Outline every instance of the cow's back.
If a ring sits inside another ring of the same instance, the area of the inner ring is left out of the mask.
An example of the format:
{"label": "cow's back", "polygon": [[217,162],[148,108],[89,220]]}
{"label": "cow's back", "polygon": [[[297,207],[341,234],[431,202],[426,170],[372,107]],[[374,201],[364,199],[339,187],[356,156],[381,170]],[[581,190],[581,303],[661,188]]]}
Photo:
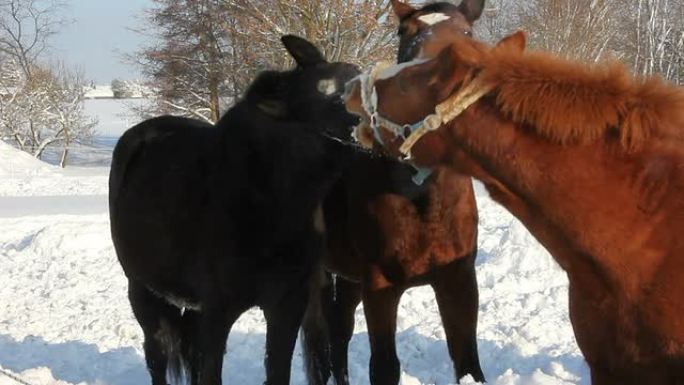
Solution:
{"label": "cow's back", "polygon": [[[217,198],[221,191],[231,187],[224,184],[220,177],[220,168],[224,167],[219,160],[220,132],[214,126],[194,120],[174,117],[161,117],[148,120],[129,129],[118,142],[114,152],[110,177],[110,215],[112,223],[112,236],[121,264],[128,275],[161,275],[160,280],[167,276],[169,280],[176,280],[190,271],[175,271],[177,266],[196,266],[202,268],[199,261],[206,251],[211,233],[216,227],[225,224],[216,222],[226,217],[214,214],[224,209],[226,203]],[[180,264],[179,259],[195,259]]]}

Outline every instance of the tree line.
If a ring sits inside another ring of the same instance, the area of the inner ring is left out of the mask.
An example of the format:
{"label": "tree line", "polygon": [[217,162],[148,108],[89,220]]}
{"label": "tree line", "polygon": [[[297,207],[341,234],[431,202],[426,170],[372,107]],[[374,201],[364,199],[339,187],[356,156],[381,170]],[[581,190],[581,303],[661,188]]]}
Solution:
{"label": "tree line", "polygon": [[145,16],[147,27],[140,31],[149,35],[154,43],[144,49],[129,56],[130,60],[140,66],[147,80],[147,88],[153,90],[153,101],[144,112],[149,115],[172,113],[215,122],[228,105],[241,94],[257,73],[265,69],[283,68],[290,64],[280,41],[282,34],[294,34],[305,37],[321,48],[330,61],[345,61],[363,65],[390,57],[394,47],[394,29],[390,3],[386,0],[193,0],[153,0],[154,6],[150,8]]}
{"label": "tree line", "polygon": [[[281,68],[288,65],[278,38],[284,33],[294,33],[309,39],[322,48],[329,59],[350,62],[364,66],[379,60],[393,60],[396,49],[396,22],[388,0],[156,0],[146,15],[149,28],[145,31],[155,38],[156,43],[130,56],[144,71],[149,89],[154,91],[153,101],[143,113],[149,115],[164,113],[178,114],[215,122],[230,102],[239,96],[256,73],[266,68]],[[644,75],[658,74],[679,85],[684,81],[684,0],[488,0],[484,16],[476,25],[479,37],[492,42],[515,30],[522,29],[528,33],[530,48],[546,50],[568,57],[593,62],[612,58],[621,60],[637,74]]]}
{"label": "tree line", "polygon": [[[305,37],[321,48],[329,60],[350,62],[365,67],[380,60],[393,60],[396,49],[396,22],[389,0],[151,0],[151,5],[140,18],[138,32],[147,36],[150,43],[139,51],[128,54],[126,60],[141,69],[148,102],[139,112],[142,117],[164,114],[182,115],[214,123],[235,99],[240,97],[251,80],[261,70],[286,68],[291,64],[280,42],[281,34],[294,34]],[[520,28],[528,33],[530,49],[543,49],[568,57],[591,62],[614,58],[622,61],[638,75],[657,74],[677,84],[684,82],[684,0],[487,0],[485,12],[476,29],[479,38],[492,42]],[[50,39],[65,22],[59,18],[60,0],[0,0],[0,138],[39,157],[50,147],[63,149],[63,164],[72,143],[87,140],[95,123],[84,115],[83,108],[85,78],[83,74],[62,64],[45,64],[43,55]]]}
{"label": "tree line", "polygon": [[525,1],[489,0],[489,6],[484,18],[479,25],[480,32],[493,40],[515,29],[522,29],[528,32],[529,44],[532,48],[547,50],[566,57],[592,62],[613,59],[620,60],[637,75],[659,75],[675,84],[684,85],[684,0],[531,0]]}

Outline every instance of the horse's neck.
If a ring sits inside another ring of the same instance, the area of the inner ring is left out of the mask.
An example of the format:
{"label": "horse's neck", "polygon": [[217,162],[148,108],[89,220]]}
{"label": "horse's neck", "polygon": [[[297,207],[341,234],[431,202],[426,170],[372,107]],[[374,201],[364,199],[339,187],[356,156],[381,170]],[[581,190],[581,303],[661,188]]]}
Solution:
{"label": "horse's neck", "polygon": [[[650,279],[657,264],[654,260],[662,257],[661,239],[654,235],[664,214],[660,211],[648,212],[641,209],[639,192],[634,184],[639,168],[639,160],[625,155],[621,157],[600,143],[588,146],[563,146],[550,143],[507,121],[503,117],[480,116],[477,111],[468,111],[452,125],[450,133],[455,144],[455,152],[468,161],[459,166],[457,158],[452,160],[456,167],[465,167],[465,171],[482,180],[492,192],[492,196],[522,221],[535,236],[553,255],[562,267],[571,273],[586,265],[587,258],[595,266],[598,273],[615,278],[625,274],[637,274],[628,290],[638,290],[637,283]],[[650,256],[642,250],[649,250]]]}

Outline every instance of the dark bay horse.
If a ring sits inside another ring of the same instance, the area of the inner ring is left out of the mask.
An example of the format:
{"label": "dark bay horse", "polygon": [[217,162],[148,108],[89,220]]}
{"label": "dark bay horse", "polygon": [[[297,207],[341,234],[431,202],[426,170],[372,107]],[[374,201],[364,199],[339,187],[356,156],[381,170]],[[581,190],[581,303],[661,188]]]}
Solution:
{"label": "dark bay horse", "polygon": [[262,73],[251,85],[244,98],[236,103],[215,126],[188,119],[168,116],[148,120],[128,130],[115,147],[110,177],[110,211],[112,236],[118,258],[129,281],[129,298],[135,316],[143,330],[145,357],[154,385],[167,385],[167,369],[175,382],[184,377],[192,384],[220,384],[225,343],[232,324],[246,310],[254,306],[262,307],[267,322],[266,367],[266,384],[289,384],[293,348],[307,302],[312,273],[319,262],[324,246],[320,202],[350,159],[350,148],[339,140],[347,140],[356,119],[345,110],[340,97],[344,83],[359,73],[354,66],[342,63],[327,63],[317,48],[305,40],[287,35],[282,42],[299,65],[292,71]]}
{"label": "dark bay horse", "polygon": [[363,85],[352,81],[347,98],[347,108],[363,117],[359,135],[375,140],[396,157],[410,155],[410,161],[422,167],[445,166],[481,179],[493,197],[515,215],[546,248],[568,275],[570,320],[579,346],[590,368],[593,385],[684,385],[684,185],[684,90],[659,78],[636,78],[620,64],[609,63],[593,66],[564,60],[544,52],[524,52],[525,36],[518,32],[493,47],[467,38],[457,38],[436,59],[399,70],[389,68],[387,77],[364,87],[377,91],[377,110],[387,121],[398,124],[426,122],[405,139],[388,124],[374,124],[360,101]]}
{"label": "dark bay horse", "polygon": [[[321,291],[312,297],[319,309],[310,309],[304,322],[305,350],[310,384],[325,385],[332,374],[337,384],[348,384],[347,361],[348,345],[353,333],[355,308],[363,300],[371,350],[370,369],[370,383],[394,385],[399,382],[400,370],[395,344],[397,310],[400,298],[409,287],[431,285],[435,293],[457,379],[469,374],[479,381],[484,381],[478,355],[476,334],[478,305],[478,291],[474,265],[477,248],[477,211],[471,179],[445,167],[437,169],[420,185],[414,182],[415,168],[386,157],[359,154],[326,199],[323,207],[328,241],[328,253],[325,258],[325,266],[329,273]],[[464,0],[459,7],[448,3],[433,3],[417,9],[397,0],[392,0],[394,11],[400,21],[398,61],[402,62],[426,55],[422,47],[431,47],[439,36],[457,34],[470,35],[473,22],[478,19],[484,6],[484,0]]]}

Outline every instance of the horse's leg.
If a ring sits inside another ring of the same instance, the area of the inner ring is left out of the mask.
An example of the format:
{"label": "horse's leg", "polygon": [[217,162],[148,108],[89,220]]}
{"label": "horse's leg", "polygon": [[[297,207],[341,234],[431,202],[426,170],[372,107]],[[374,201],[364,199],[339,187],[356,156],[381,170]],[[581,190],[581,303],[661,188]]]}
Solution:
{"label": "horse's leg", "polygon": [[265,305],[263,309],[267,324],[266,359],[265,357],[266,377],[265,385],[287,385],[290,381],[292,355],[295,346],[298,330],[301,324],[308,300],[309,293],[308,280],[304,278],[292,282],[288,287],[289,291],[280,297],[278,301]]}
{"label": "horse's leg", "polygon": [[475,251],[470,256],[454,262],[437,270],[432,285],[435,292],[436,298],[446,335],[449,353],[454,363],[457,380],[469,373],[476,381],[484,382],[484,377],[480,365],[477,347],[478,291],[474,265],[475,259]]}
{"label": "horse's leg", "polygon": [[388,287],[380,290],[371,290],[364,287],[363,294],[364,311],[367,323],[371,350],[370,367],[370,382],[374,385],[397,385],[400,378],[400,364],[396,352],[396,345],[395,341],[397,309],[403,289],[395,287]]}
{"label": "horse's leg", "polygon": [[180,335],[166,335],[170,333],[177,333],[180,316],[180,310],[149,291],[145,286],[133,280],[129,280],[128,294],[133,312],[144,333],[144,348],[146,364],[154,385],[167,385],[166,375],[168,362],[168,350],[171,347],[164,344],[176,340]]}
{"label": "horse's leg", "polygon": [[328,295],[333,300],[329,302],[329,307],[326,312],[326,316],[329,327],[331,360],[333,375],[337,385],[348,385],[348,346],[354,330],[354,317],[356,308],[361,300],[361,285],[338,276],[328,288],[330,292]]}

